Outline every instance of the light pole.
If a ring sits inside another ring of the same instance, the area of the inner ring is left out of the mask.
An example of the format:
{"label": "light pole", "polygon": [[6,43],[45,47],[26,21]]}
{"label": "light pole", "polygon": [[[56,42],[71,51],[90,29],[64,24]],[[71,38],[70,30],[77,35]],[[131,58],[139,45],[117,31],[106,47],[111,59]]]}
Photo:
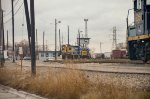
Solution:
{"label": "light pole", "polygon": [[78,50],[78,58],[80,58],[80,46],[81,48],[80,39],[80,33],[84,31],[80,31],[80,28],[78,31],[79,38],[78,36],[78,47],[79,45]]}
{"label": "light pole", "polygon": [[80,43],[81,33],[82,32],[84,31],[80,31],[80,30],[79,28],[78,33],[79,39],[78,37],[79,41],[78,39],[78,44],[80,47]]}
{"label": "light pole", "polygon": [[60,23],[62,22],[60,21],[58,21],[58,23],[56,18],[55,20],[55,60],[57,60],[57,24]]}

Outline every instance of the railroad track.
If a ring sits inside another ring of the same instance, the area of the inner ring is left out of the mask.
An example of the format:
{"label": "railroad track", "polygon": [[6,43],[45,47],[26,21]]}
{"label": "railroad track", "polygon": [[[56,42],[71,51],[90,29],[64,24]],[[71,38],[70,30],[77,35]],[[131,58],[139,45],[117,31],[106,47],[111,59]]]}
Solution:
{"label": "railroad track", "polygon": [[[112,59],[109,59],[105,60],[65,60],[51,61],[52,62],[64,63],[62,64],[67,63],[75,63],[73,64],[80,63],[101,63],[99,64],[104,63],[115,63],[128,64],[150,64],[150,60],[148,63],[144,63],[141,61],[133,61],[126,59],[114,59],[110,60]],[[47,60],[47,62],[48,62],[48,61]]]}
{"label": "railroad track", "polygon": [[[122,62],[117,62],[118,63],[116,64],[105,64],[103,65],[99,64],[101,65],[95,64],[96,65],[88,64],[89,65],[83,64],[78,64],[72,67],[71,65],[74,63],[72,62],[68,62],[65,64],[66,63],[62,64],[59,65],[59,64],[56,65],[52,63],[50,64],[48,63],[44,64],[46,63],[41,63],[41,65],[38,65],[37,68],[43,68],[47,67],[52,68],[58,68],[62,69],[77,70],[91,72],[109,73],[124,74],[137,74],[146,75],[150,75],[150,71],[147,70],[150,70],[150,69],[149,65],[144,65],[143,64],[139,62],[132,62],[132,64],[135,64],[135,65],[132,65],[129,63],[127,62],[125,65],[121,64],[123,65],[119,64]],[[67,64],[71,66],[71,67],[67,67]],[[25,66],[23,67],[31,67],[29,66],[23,65]],[[116,62],[112,62],[112,63],[116,63]],[[16,64],[19,65],[21,64]],[[140,65],[136,65],[137,64],[138,64]],[[102,63],[104,63],[103,61]],[[108,63],[107,61],[106,63]],[[26,62],[25,64],[27,64]],[[141,64],[143,65],[141,65],[139,64]]]}
{"label": "railroad track", "polygon": [[126,72],[112,71],[107,71],[99,70],[95,70],[81,69],[74,68],[60,67],[51,67],[54,68],[62,69],[71,70],[77,70],[81,71],[85,72],[83,71],[87,72],[91,72],[102,73],[106,73],[119,74],[132,74],[145,75],[150,75],[150,73],[145,73],[147,72],[143,73],[145,72],[141,73],[143,72]]}

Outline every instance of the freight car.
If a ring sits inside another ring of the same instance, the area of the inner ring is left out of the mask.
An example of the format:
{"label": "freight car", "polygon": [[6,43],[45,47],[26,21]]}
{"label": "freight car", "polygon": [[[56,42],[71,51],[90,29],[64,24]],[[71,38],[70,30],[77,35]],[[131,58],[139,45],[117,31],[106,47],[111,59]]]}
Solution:
{"label": "freight car", "polygon": [[112,56],[110,56],[114,59],[121,59],[126,58],[126,51],[124,50],[113,50],[112,52]]}
{"label": "freight car", "polygon": [[[134,25],[130,26],[129,25],[127,29],[128,36],[127,41],[128,39],[128,50],[129,58],[132,60],[143,60],[143,62],[148,62],[146,61],[150,60],[150,0],[134,0]],[[128,25],[128,21],[127,20],[127,25]]]}

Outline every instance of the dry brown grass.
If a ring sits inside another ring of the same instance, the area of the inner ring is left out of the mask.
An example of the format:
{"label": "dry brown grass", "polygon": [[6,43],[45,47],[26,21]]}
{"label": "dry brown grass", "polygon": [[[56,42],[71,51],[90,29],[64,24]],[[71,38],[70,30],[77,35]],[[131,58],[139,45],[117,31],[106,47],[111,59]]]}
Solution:
{"label": "dry brown grass", "polygon": [[150,93],[146,92],[143,92],[139,91],[139,92],[134,89],[122,87],[123,86],[118,87],[112,84],[105,84],[101,82],[100,82],[96,85],[94,86],[96,87],[92,87],[92,89],[87,93],[88,94],[82,95],[81,99],[149,99],[150,97]]}
{"label": "dry brown grass", "polygon": [[38,94],[49,98],[54,97],[55,97],[59,99],[79,99],[82,94],[87,93],[85,92],[89,89],[88,88],[87,86],[89,85],[87,78],[86,80],[85,78],[81,72],[73,70],[71,71],[66,70],[65,72],[63,71],[62,71],[58,73],[52,72],[48,72],[47,74],[43,75],[38,75],[35,77],[30,77],[29,73],[21,72],[18,70],[11,71],[4,69],[0,69],[0,82],[1,84],[8,85],[15,88],[24,90],[29,92]]}
{"label": "dry brown grass", "polygon": [[104,84],[103,82],[99,82],[93,83],[89,81],[83,73],[75,70],[61,70],[56,72],[52,71],[50,71],[44,74],[37,74],[37,76],[35,77],[31,77],[29,71],[25,72],[22,72],[16,69],[17,70],[0,69],[0,82],[1,84],[8,85],[17,89],[19,89],[27,91],[31,93],[34,93],[51,99],[150,99],[150,94],[145,92],[137,92],[132,89],[130,89],[120,86],[121,87],[117,87],[113,84]]}

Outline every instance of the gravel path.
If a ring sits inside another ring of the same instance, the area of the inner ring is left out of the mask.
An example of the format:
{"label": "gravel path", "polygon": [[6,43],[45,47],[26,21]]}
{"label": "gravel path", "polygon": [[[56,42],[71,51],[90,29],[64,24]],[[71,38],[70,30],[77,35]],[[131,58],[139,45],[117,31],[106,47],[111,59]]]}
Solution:
{"label": "gravel path", "polygon": [[134,74],[124,74],[108,73],[99,73],[89,72],[85,72],[86,76],[88,77],[90,81],[95,82],[101,82],[109,84],[113,84],[113,85],[125,87],[129,88],[140,89],[147,91],[149,91],[150,93],[150,75]]}

